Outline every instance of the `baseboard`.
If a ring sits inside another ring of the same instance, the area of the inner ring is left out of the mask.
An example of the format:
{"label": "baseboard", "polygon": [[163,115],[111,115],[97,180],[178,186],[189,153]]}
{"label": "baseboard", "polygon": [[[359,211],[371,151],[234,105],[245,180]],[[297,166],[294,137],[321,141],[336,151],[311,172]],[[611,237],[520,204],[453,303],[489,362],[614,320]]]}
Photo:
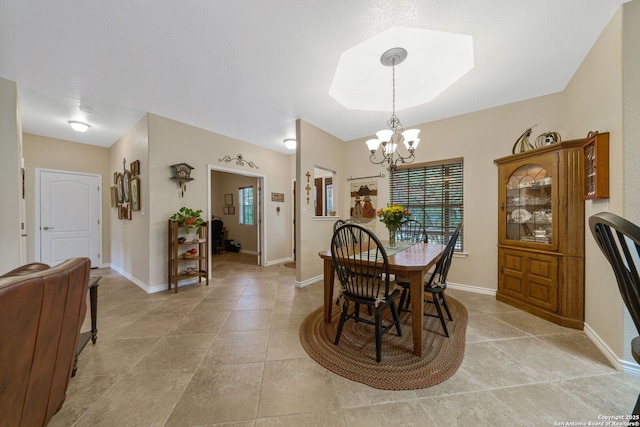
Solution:
{"label": "baseboard", "polygon": [[112,264],[110,264],[110,268],[114,270],[126,278],[147,293],[153,293],[150,287],[144,283],[140,281],[119,267]]}
{"label": "baseboard", "polygon": [[264,266],[269,266],[290,262],[293,260],[291,257],[287,257],[289,258],[283,258],[266,262],[265,262]]}
{"label": "baseboard", "polygon": [[491,289],[473,286],[462,284],[457,283],[447,282],[447,287],[450,289],[459,290],[467,292],[482,294],[484,295],[495,296],[497,291],[495,289]]}
{"label": "baseboard", "polygon": [[612,365],[617,370],[629,375],[640,377],[640,367],[637,363],[619,359],[616,354],[598,335],[586,322],[584,325],[584,332],[602,353]]}
{"label": "baseboard", "polygon": [[320,275],[313,278],[311,278],[301,282],[296,281],[295,284],[296,288],[303,288],[319,281],[322,281],[324,276]]}

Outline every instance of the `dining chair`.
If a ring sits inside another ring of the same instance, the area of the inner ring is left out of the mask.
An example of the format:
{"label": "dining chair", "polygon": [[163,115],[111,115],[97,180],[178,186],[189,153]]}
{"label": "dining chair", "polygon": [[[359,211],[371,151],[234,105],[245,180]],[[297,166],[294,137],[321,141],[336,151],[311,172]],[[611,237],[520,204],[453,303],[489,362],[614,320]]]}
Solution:
{"label": "dining chair", "polygon": [[212,239],[212,250],[213,254],[219,254],[225,247],[223,239],[223,232],[224,224],[221,219],[216,217],[212,217],[211,225]]}
{"label": "dining chair", "polygon": [[401,225],[396,234],[396,241],[412,242],[417,243],[427,243],[427,239],[428,237],[426,228],[420,221],[413,219],[409,219],[404,221],[403,221]]}
{"label": "dining chair", "polygon": [[[375,235],[367,229],[357,224],[344,224],[336,229],[333,235],[331,243],[331,250],[333,265],[341,287],[340,300],[342,300],[342,309],[335,339],[334,344],[338,345],[346,321],[350,319],[375,326],[376,361],[381,362],[382,336],[395,326],[398,336],[402,335],[395,300],[398,292],[390,278],[388,257],[383,246]],[[393,320],[387,324],[383,324],[382,317],[382,310],[385,306],[390,308]],[[365,305],[374,312],[372,320],[370,315],[365,317],[360,314],[360,305]],[[352,244],[354,235],[358,243]],[[351,312],[350,303],[355,303]]]}
{"label": "dining chair", "polygon": [[[424,243],[428,243],[428,233],[426,227],[420,221],[413,219],[408,219],[403,221],[396,235],[396,241],[403,242]],[[403,309],[401,303],[398,307],[400,311],[409,311],[408,306],[410,303],[410,296],[409,292],[410,284],[408,275],[396,275],[396,282],[402,289],[401,301],[405,302],[407,307]]]}
{"label": "dining chair", "polygon": [[[436,263],[435,267],[424,284],[424,294],[430,294],[429,298],[424,300],[425,305],[426,303],[434,304],[437,314],[429,313],[425,311],[424,316],[439,317],[445,336],[449,337],[448,329],[446,325],[446,320],[441,309],[444,307],[450,321],[453,320],[445,295],[448,274],[455,249],[456,244],[462,228],[462,223],[460,223],[450,238],[440,258]],[[409,284],[404,282],[398,284],[403,288],[400,299],[399,306],[399,311],[405,311],[410,312],[409,305],[410,297],[409,288]]]}
{"label": "dining chair", "polygon": [[[356,220],[349,218],[345,220],[341,219],[336,220],[334,224],[333,228],[334,234],[338,227],[339,227],[345,224],[358,224],[360,223]],[[357,243],[358,241],[356,238],[355,233],[352,237],[352,242],[349,244]]]}
{"label": "dining chair", "polygon": [[[609,212],[602,212],[589,217],[589,225],[592,233],[599,247],[612,267],[622,299],[634,323],[636,329],[640,334],[640,279],[639,275],[640,265],[640,227],[617,215]],[[631,353],[634,359],[640,364],[640,336],[631,339]],[[633,415],[640,415],[640,394],[633,411]]]}

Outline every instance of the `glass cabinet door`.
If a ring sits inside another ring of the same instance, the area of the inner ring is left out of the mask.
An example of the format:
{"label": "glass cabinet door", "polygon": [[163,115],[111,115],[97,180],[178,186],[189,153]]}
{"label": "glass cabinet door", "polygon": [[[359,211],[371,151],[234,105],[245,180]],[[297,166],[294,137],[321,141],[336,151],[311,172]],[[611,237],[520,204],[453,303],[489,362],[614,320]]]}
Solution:
{"label": "glass cabinet door", "polygon": [[506,225],[505,236],[506,240],[547,244],[552,244],[553,235],[552,182],[553,178],[548,170],[539,164],[529,163],[518,167],[508,178],[506,184],[505,217]]}

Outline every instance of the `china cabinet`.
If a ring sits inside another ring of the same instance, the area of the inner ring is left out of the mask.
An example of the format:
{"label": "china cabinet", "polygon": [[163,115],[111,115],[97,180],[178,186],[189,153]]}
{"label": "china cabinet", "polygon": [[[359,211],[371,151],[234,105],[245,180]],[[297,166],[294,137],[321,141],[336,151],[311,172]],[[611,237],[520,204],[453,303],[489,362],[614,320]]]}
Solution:
{"label": "china cabinet", "polygon": [[174,286],[174,292],[178,293],[178,285],[180,281],[195,279],[200,283],[204,277],[207,286],[209,285],[208,262],[209,247],[207,243],[208,231],[208,221],[197,226],[191,225],[181,225],[178,221],[168,220],[168,289],[170,290]]}
{"label": "china cabinet", "polygon": [[582,329],[584,320],[584,212],[582,177],[582,139],[558,143],[494,160],[498,167],[499,182],[498,213],[498,283],[497,300],[504,302],[563,326]]}

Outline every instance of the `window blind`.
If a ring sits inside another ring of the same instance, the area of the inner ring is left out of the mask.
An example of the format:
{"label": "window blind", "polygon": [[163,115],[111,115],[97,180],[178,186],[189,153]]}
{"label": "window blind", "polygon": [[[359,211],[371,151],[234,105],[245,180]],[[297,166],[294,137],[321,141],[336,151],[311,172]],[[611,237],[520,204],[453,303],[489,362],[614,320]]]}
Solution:
{"label": "window blind", "polygon": [[[391,171],[390,184],[390,199],[392,203],[404,206],[411,214],[411,218],[419,221],[424,224],[427,229],[429,242],[445,244],[458,226],[463,220],[464,209],[463,198],[463,159],[459,158],[400,167]],[[463,251],[463,239],[462,232],[456,243],[456,251]]]}

